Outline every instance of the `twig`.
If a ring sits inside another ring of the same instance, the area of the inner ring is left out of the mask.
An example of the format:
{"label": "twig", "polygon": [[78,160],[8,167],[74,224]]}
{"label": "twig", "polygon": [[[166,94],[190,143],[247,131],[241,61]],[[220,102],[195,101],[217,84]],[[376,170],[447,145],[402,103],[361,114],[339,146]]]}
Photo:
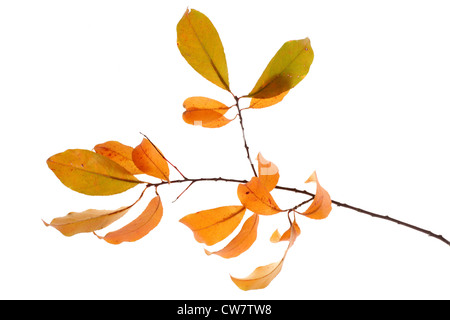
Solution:
{"label": "twig", "polygon": [[247,157],[250,163],[253,173],[256,178],[257,175],[257,171],[256,173],[255,167],[252,161],[250,156],[249,149],[246,139],[243,122],[243,118],[241,112],[241,110],[239,106],[239,98],[236,96],[234,96],[234,97],[236,101],[236,105],[238,112],[238,116],[239,116],[242,133],[244,144],[245,150],[246,148]]}

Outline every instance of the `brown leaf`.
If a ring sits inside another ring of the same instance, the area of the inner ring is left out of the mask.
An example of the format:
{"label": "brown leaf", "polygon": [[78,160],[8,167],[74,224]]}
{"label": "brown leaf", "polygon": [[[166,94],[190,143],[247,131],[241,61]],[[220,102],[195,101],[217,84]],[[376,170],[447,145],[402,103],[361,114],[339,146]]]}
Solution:
{"label": "brown leaf", "polygon": [[249,249],[256,239],[257,235],[257,231],[259,220],[258,214],[254,214],[246,220],[237,236],[231,240],[227,246],[220,250],[215,252],[210,252],[205,249],[205,251],[208,255],[215,254],[227,259],[230,258],[236,257],[244,252]]}
{"label": "brown leaf", "polygon": [[264,185],[269,192],[273,190],[277,184],[280,176],[279,171],[277,166],[271,162],[266,160],[261,154],[262,153],[258,153],[257,159],[258,163],[258,176],[263,185]]}
{"label": "brown leaf", "polygon": [[[281,241],[288,241],[290,240],[291,232],[291,227],[283,233],[283,235],[280,234],[278,230],[275,230],[270,239],[271,242],[273,243],[277,243]],[[295,232],[297,236],[300,235],[301,231],[300,228],[296,222],[295,220],[293,223],[295,230]]]}
{"label": "brown leaf", "polygon": [[132,159],[137,168],[146,174],[163,180],[169,181],[169,175],[170,173],[169,169],[168,164],[161,152],[147,139],[143,138],[142,143],[133,149],[132,155]]}
{"label": "brown leaf", "polygon": [[263,215],[270,215],[275,214],[282,211],[278,206],[269,192],[263,184],[258,177],[253,177],[250,182],[243,184],[239,184],[237,192],[239,198],[242,204],[248,209],[256,213]]}
{"label": "brown leaf", "polygon": [[112,232],[107,233],[104,237],[96,236],[99,238],[104,240],[109,243],[114,244],[119,244],[123,242],[133,242],[138,240],[142,238],[146,235],[158,225],[162,217],[163,212],[163,208],[161,202],[160,197],[156,195],[150,202],[146,208],[139,217],[120,229]]}
{"label": "brown leaf", "polygon": [[283,257],[280,261],[256,268],[251,274],[246,277],[242,278],[237,278],[230,276],[232,281],[242,290],[246,291],[249,290],[262,289],[268,286],[275,277],[279,274],[281,270],[286,256],[288,251],[295,241],[298,235],[295,226],[291,223],[289,244],[285,252]]}
{"label": "brown leaf", "polygon": [[313,201],[306,211],[301,214],[312,219],[323,219],[328,216],[332,209],[331,203],[331,198],[327,191],[319,184],[315,170],[312,175],[308,179],[305,183],[316,182],[316,194]]}
{"label": "brown leaf", "polygon": [[212,209],[197,212],[197,213],[190,214],[180,219],[180,222],[184,224],[193,231],[195,239],[199,242],[208,245],[213,245],[229,236],[239,224],[243,217],[246,210],[244,206],[225,206]]}
{"label": "brown leaf", "polygon": [[120,165],[133,175],[138,174],[142,174],[143,172],[137,168],[132,159],[133,148],[116,141],[109,141],[101,144],[97,144],[94,148],[95,152],[104,156],[112,160]]}

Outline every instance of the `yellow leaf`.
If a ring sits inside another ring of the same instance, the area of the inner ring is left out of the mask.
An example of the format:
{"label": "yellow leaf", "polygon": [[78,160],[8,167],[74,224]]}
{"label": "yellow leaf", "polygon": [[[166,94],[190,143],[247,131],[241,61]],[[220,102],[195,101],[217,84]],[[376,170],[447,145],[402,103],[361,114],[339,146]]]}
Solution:
{"label": "yellow leaf", "polygon": [[210,252],[205,249],[206,254],[210,255],[215,254],[227,259],[230,258],[236,257],[244,252],[249,249],[256,239],[257,235],[257,231],[259,220],[258,214],[254,214],[246,220],[237,236],[231,240],[227,246],[220,250],[215,252]]}
{"label": "yellow leaf", "polygon": [[266,160],[261,154],[262,153],[258,153],[257,159],[258,163],[258,176],[261,182],[266,188],[269,192],[273,190],[277,184],[280,176],[279,171],[277,166],[271,162]]}
{"label": "yellow leaf", "polygon": [[331,203],[331,198],[327,191],[319,184],[315,170],[314,172],[308,179],[305,183],[316,182],[316,194],[313,201],[306,211],[301,214],[305,216],[314,219],[323,219],[328,216],[332,209]]}
{"label": "yellow leaf", "polygon": [[293,88],[306,76],[313,61],[314,55],[309,38],[299,40],[294,40],[284,43],[269,63],[254,87],[247,97],[262,99],[275,97]]}
{"label": "yellow leaf", "polygon": [[239,224],[243,217],[246,210],[244,206],[225,206],[212,209],[197,212],[197,213],[190,214],[180,219],[180,222],[184,224],[192,230],[195,238],[199,242],[208,245],[213,245],[229,236]]}
{"label": "yellow leaf", "polygon": [[133,148],[129,146],[123,145],[122,143],[115,141],[109,141],[101,144],[97,144],[94,148],[95,152],[104,156],[114,161],[123,167],[129,172],[134,175],[137,174],[142,174],[142,171],[137,168],[134,163],[132,159],[132,154]]}
{"label": "yellow leaf", "polygon": [[253,177],[250,182],[243,184],[239,184],[237,192],[239,198],[242,204],[248,209],[256,213],[263,215],[270,215],[275,214],[282,211],[278,206],[269,192],[263,184],[258,177]]}
{"label": "yellow leaf", "polygon": [[262,98],[260,99],[256,98],[252,98],[250,103],[249,108],[258,109],[265,108],[276,104],[283,100],[284,97],[288,94],[289,90],[287,90],[273,97],[269,98]]}
{"label": "yellow leaf", "polygon": [[230,91],[229,86],[228,72],[225,54],[221,40],[217,31],[209,19],[202,13],[193,9],[187,9],[177,26],[177,44],[181,54],[194,69],[205,78],[225,90]]}
{"label": "yellow leaf", "polygon": [[242,290],[246,291],[249,290],[262,289],[268,286],[272,281],[280,272],[281,270],[288,251],[295,241],[298,235],[295,226],[291,223],[289,243],[284,255],[280,261],[256,268],[251,274],[246,277],[242,278],[238,278],[230,276],[232,281]]}
{"label": "yellow leaf", "polygon": [[184,101],[183,105],[186,110],[183,114],[183,120],[187,123],[193,125],[200,125],[206,128],[217,128],[225,125],[233,121],[223,116],[230,108],[222,103],[213,99],[208,98],[204,97],[190,97]]}
{"label": "yellow leaf", "polygon": [[43,221],[46,226],[51,226],[57,229],[65,236],[71,236],[80,233],[91,232],[102,229],[106,227],[123,216],[132,206],[127,207],[122,207],[115,210],[101,210],[91,209],[81,212],[71,212],[63,217],[54,218],[49,224]]}
{"label": "yellow leaf", "polygon": [[163,180],[169,181],[169,176],[170,172],[169,169],[168,164],[161,152],[147,139],[143,138],[142,143],[133,149],[132,155],[132,159],[136,167],[146,174]]}
{"label": "yellow leaf", "polygon": [[162,217],[163,209],[160,198],[161,197],[157,196],[152,199],[146,208],[139,217],[120,229],[112,232],[107,233],[104,237],[96,236],[112,244],[119,244],[123,242],[132,242],[136,241],[140,239],[146,235],[158,225]]}
{"label": "yellow leaf", "polygon": [[88,150],[76,149],[69,149],[64,152],[54,155],[47,160],[47,165],[64,185],[75,191],[89,195],[110,195],[123,192],[133,187],[142,182],[137,179],[124,168],[110,159],[100,154]]}

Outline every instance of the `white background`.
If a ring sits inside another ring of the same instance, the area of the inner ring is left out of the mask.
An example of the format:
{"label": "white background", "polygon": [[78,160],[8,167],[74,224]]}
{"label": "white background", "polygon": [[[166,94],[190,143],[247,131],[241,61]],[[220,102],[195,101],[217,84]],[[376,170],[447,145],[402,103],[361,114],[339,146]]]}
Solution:
{"label": "white background", "polygon": [[[88,233],[68,238],[41,223],[71,212],[90,208],[112,209],[132,203],[141,192],[140,186],[113,197],[88,197],[65,188],[46,166],[47,157],[70,148],[92,149],[93,145],[113,139],[132,146],[140,144],[142,131],[189,177],[223,177],[249,179],[252,175],[243,147],[238,121],[216,131],[190,126],[182,122],[182,102],[189,96],[207,96],[231,105],[234,101],[228,93],[205,80],[186,63],[176,47],[176,25],[188,6],[206,14],[217,28],[225,48],[232,91],[243,96],[251,90],[270,59],[285,41],[309,37],[316,55],[308,76],[278,105],[262,110],[247,110],[243,115],[252,159],[260,152],[280,168],[280,185],[315,191],[315,186],[303,183],[315,169],[320,181],[334,199],[420,226],[450,239],[449,98],[450,51],[447,1],[87,1],[2,1],[0,5],[1,209],[0,232],[0,299],[446,299],[450,298],[450,247],[438,240],[399,225],[336,207],[325,221],[298,218],[302,233],[287,257],[282,271],[267,289],[248,292],[238,290],[228,275],[247,276],[255,267],[279,260],[287,244],[271,244],[268,239],[275,228],[287,229],[285,217],[261,217],[258,241],[244,256],[230,260],[205,255],[189,229],[177,221],[186,214],[219,206],[238,204],[235,184],[207,183],[193,185],[177,202],[171,203],[186,185],[160,187],[165,214],[160,225],[141,241],[112,246]],[[291,207],[306,198],[287,192],[273,192],[280,207]],[[103,232],[114,230],[137,216],[138,208]],[[151,189],[140,204],[141,208],[153,197]]]}

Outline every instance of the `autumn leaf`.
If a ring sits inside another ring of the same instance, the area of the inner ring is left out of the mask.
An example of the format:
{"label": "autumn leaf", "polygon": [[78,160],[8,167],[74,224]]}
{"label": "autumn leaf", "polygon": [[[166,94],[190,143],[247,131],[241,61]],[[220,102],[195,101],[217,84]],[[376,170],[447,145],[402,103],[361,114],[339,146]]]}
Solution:
{"label": "autumn leaf", "polygon": [[275,214],[282,211],[278,206],[269,192],[258,177],[253,177],[250,182],[243,184],[239,184],[237,192],[239,199],[244,206],[251,211],[263,215],[270,215]]}
{"label": "autumn leaf", "polygon": [[295,227],[293,223],[291,223],[290,232],[289,244],[281,260],[280,261],[256,268],[251,274],[246,277],[242,278],[237,278],[230,275],[231,279],[240,289],[245,291],[249,290],[262,289],[268,286],[276,276],[280,273],[288,251],[294,243],[298,235]]}
{"label": "autumn leaf", "polygon": [[119,244],[123,242],[133,242],[138,240],[142,238],[146,235],[158,225],[162,217],[163,209],[160,198],[159,196],[155,196],[150,202],[146,208],[141,215],[131,222],[125,226],[118,230],[108,233],[103,237],[97,235],[98,239],[102,239],[111,244]]}
{"label": "autumn leaf", "polygon": [[279,171],[277,166],[271,162],[266,160],[261,154],[262,153],[258,153],[257,159],[258,163],[258,176],[261,182],[266,188],[269,192],[273,190],[277,184],[280,176]]}
{"label": "autumn leaf", "polygon": [[252,98],[250,103],[249,108],[258,109],[266,108],[267,107],[272,106],[282,101],[285,96],[289,93],[289,89],[275,96],[268,98],[262,98],[260,99],[256,98]]}
{"label": "autumn leaf", "polygon": [[259,218],[258,214],[254,214],[245,221],[239,233],[231,240],[227,246],[220,250],[215,252],[210,252],[205,249],[206,254],[210,255],[215,254],[227,259],[230,258],[236,257],[244,252],[249,249],[256,239],[257,235],[257,230],[259,222]]}
{"label": "autumn leaf", "polygon": [[109,141],[101,144],[97,144],[94,148],[95,152],[102,155],[107,157],[120,165],[133,175],[138,174],[142,174],[143,172],[137,168],[132,159],[133,148],[116,141]]}
{"label": "autumn leaf", "polygon": [[286,42],[282,46],[271,60],[252,90],[247,96],[260,99],[265,99],[275,97],[293,88],[306,76],[313,61],[314,55],[313,51],[311,47],[309,37],[302,40],[294,40]]}
{"label": "autumn leaf", "polygon": [[64,152],[54,155],[47,160],[47,165],[64,185],[73,190],[88,195],[110,195],[123,192],[133,187],[142,182],[137,179],[123,167],[110,159],[102,155],[88,150],[76,149],[69,149]]}
{"label": "autumn leaf", "polygon": [[191,66],[200,74],[205,78],[225,90],[230,91],[229,84],[227,64],[223,46],[218,33],[211,21],[202,13],[193,9],[187,9],[177,26],[177,45],[182,55]]}
{"label": "autumn leaf", "polygon": [[316,172],[314,171],[312,175],[308,179],[305,183],[316,182],[316,194],[313,201],[306,211],[301,214],[312,219],[323,219],[328,216],[332,209],[331,203],[331,198],[327,191],[320,185],[318,181]]}
{"label": "autumn leaf", "polygon": [[142,143],[135,147],[132,153],[132,159],[137,168],[146,174],[163,180],[169,181],[169,176],[170,172],[168,164],[163,155],[147,138],[143,138]]}
{"label": "autumn leaf", "polygon": [[[280,234],[278,230],[275,230],[270,239],[271,242],[273,243],[277,243],[281,241],[288,241],[290,240],[291,232],[291,227],[283,233],[283,235]],[[301,231],[296,221],[294,221],[293,224],[295,229],[295,233],[298,235],[296,236],[300,235]]]}
{"label": "autumn leaf", "polygon": [[204,97],[190,97],[184,101],[183,106],[186,110],[183,114],[183,120],[187,123],[193,125],[200,125],[206,128],[216,128],[221,127],[227,124],[232,121],[224,116],[223,115],[231,108],[216,100]]}
{"label": "autumn leaf", "polygon": [[244,206],[224,206],[216,208],[197,212],[197,213],[190,214],[180,219],[180,222],[184,224],[192,230],[196,241],[203,243],[209,246],[215,244],[229,236],[237,227],[242,219],[246,210]]}
{"label": "autumn leaf", "polygon": [[127,207],[122,207],[115,210],[101,210],[91,209],[81,212],[71,212],[63,217],[54,218],[49,224],[43,221],[45,225],[53,227],[61,232],[64,236],[72,236],[79,233],[91,232],[102,229],[106,227],[123,216],[132,206]]}

